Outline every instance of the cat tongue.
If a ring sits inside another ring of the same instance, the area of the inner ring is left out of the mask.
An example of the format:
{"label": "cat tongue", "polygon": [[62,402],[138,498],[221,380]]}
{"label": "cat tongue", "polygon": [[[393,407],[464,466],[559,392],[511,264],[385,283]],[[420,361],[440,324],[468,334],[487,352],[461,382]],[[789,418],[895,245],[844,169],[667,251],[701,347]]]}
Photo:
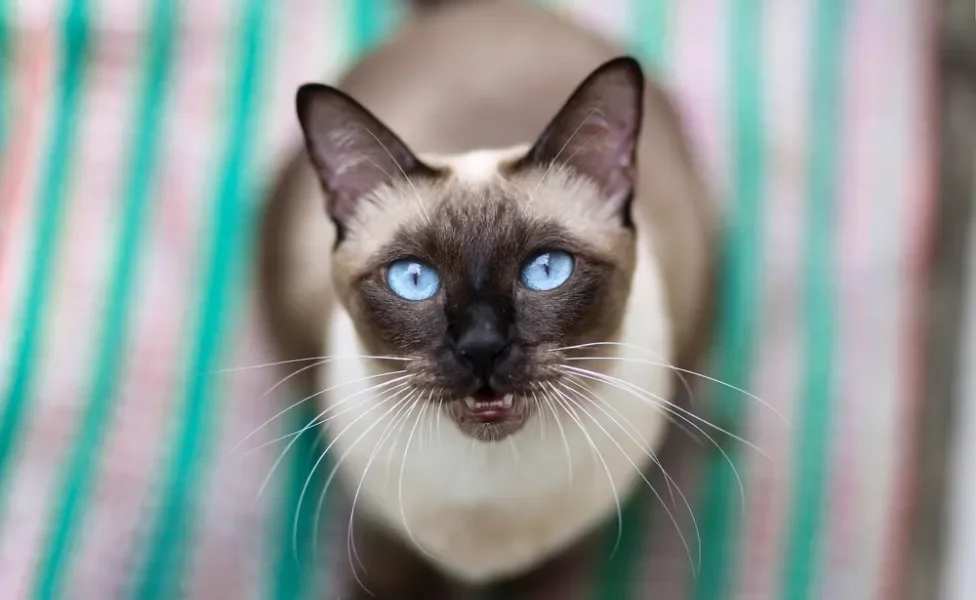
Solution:
{"label": "cat tongue", "polygon": [[484,392],[480,391],[465,399],[465,404],[470,414],[476,419],[482,421],[494,421],[504,419],[512,408],[514,397],[510,394],[502,395],[492,392]]}
{"label": "cat tongue", "polygon": [[471,396],[476,404],[499,402],[503,399],[502,395],[488,389],[484,389],[476,392]]}

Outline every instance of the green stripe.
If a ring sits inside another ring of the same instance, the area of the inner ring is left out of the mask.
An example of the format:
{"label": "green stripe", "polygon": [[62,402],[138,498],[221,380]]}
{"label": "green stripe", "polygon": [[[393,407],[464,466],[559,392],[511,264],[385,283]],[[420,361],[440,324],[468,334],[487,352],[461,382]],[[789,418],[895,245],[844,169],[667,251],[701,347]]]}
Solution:
{"label": "green stripe", "polygon": [[214,389],[212,372],[218,367],[226,328],[226,319],[235,313],[231,301],[242,257],[249,255],[241,242],[241,235],[252,208],[242,201],[254,191],[250,185],[252,168],[249,158],[256,142],[253,135],[258,126],[254,121],[262,48],[262,25],[265,21],[264,8],[270,4],[264,0],[248,0],[243,7],[242,33],[235,95],[229,110],[232,118],[220,183],[215,199],[208,257],[201,284],[204,293],[194,347],[187,375],[188,379],[179,435],[168,472],[168,483],[153,521],[148,554],[130,596],[142,600],[153,600],[178,597],[197,501],[195,497],[207,456],[205,443],[215,436],[218,427],[216,397],[218,390]]}
{"label": "green stripe", "polygon": [[168,0],[156,0],[151,21],[148,54],[137,119],[133,126],[134,137],[132,160],[127,172],[129,177],[125,191],[122,225],[115,256],[115,266],[105,314],[99,356],[87,410],[80,425],[78,441],[69,462],[60,496],[61,504],[52,516],[53,534],[41,563],[34,598],[48,600],[59,597],[70,560],[70,553],[76,539],[78,520],[86,509],[97,460],[107,427],[111,421],[119,374],[124,358],[122,354],[128,329],[135,269],[144,239],[145,219],[152,196],[150,186],[159,154],[159,136],[171,64],[174,34],[174,4]]}
{"label": "green stripe", "polygon": [[350,20],[348,25],[349,33],[350,55],[354,58],[371,49],[390,32],[398,14],[399,3],[389,0],[349,0],[348,8]]}
{"label": "green stripe", "polygon": [[55,275],[54,262],[59,249],[67,186],[71,178],[72,157],[84,84],[84,74],[89,42],[88,19],[88,3],[84,0],[67,0],[62,46],[60,84],[57,88],[51,142],[42,176],[38,201],[37,228],[31,263],[27,271],[26,294],[19,323],[21,327],[14,363],[0,421],[0,491],[10,491],[6,483],[16,449],[17,438],[24,428],[25,411],[33,390],[35,368],[44,331],[44,316],[48,301],[49,289]]}
{"label": "green stripe", "polygon": [[[319,532],[313,530],[315,510],[309,509],[307,504],[301,514],[296,515],[303,486],[314,464],[312,447],[316,439],[314,435],[303,435],[292,451],[290,460],[292,483],[288,488],[282,504],[282,513],[272,542],[277,549],[276,558],[270,565],[271,598],[282,600],[318,597],[318,591],[324,583],[317,579],[318,568],[309,568],[306,562],[319,539]],[[384,38],[398,14],[397,7],[388,0],[352,0],[346,4],[349,20],[347,25],[349,54],[354,60],[369,50]],[[293,556],[293,529],[298,522],[298,542],[299,556]],[[327,495],[322,504],[322,514],[329,514],[331,501]],[[302,414],[304,421],[290,425],[302,427],[313,418],[315,414]],[[316,486],[321,484],[321,478],[313,474],[313,482],[308,492],[315,492]],[[327,465],[320,465],[322,471],[328,471]],[[308,497],[320,497],[317,493]]]}
{"label": "green stripe", "polygon": [[660,72],[665,63],[667,47],[670,16],[671,0],[631,0],[631,10],[636,31],[633,33],[634,45],[639,56]]}
{"label": "green stripe", "polygon": [[[739,388],[747,388],[753,367],[759,323],[757,311],[761,290],[762,248],[763,231],[762,216],[765,170],[763,108],[761,72],[762,0],[733,0],[729,8],[732,128],[733,158],[732,169],[733,193],[723,255],[722,298],[719,309],[716,364],[717,378]],[[733,468],[722,454],[714,451],[707,458],[700,526],[703,540],[701,570],[694,584],[694,597],[701,600],[719,600],[730,596],[736,556],[734,543],[738,535],[742,507]],[[722,386],[716,391],[715,404],[718,420],[734,430],[743,422],[745,414],[743,396]],[[736,469],[741,464],[739,448],[732,446],[726,449]]]}
{"label": "green stripe", "polygon": [[[274,569],[270,597],[276,600],[291,600],[320,598],[315,580],[319,565],[312,563],[316,542],[322,538],[313,529],[317,502],[306,502],[296,521],[295,511],[305,483],[317,458],[315,447],[319,438],[319,430],[313,429],[301,434],[291,451],[293,457],[282,517],[276,528],[277,536],[273,542],[278,549],[277,557],[272,565]],[[306,403],[296,411],[296,418],[289,419],[288,428],[289,432],[299,431],[315,418],[318,412],[316,408]],[[320,476],[314,478],[306,493],[308,498],[319,498],[323,481]],[[293,532],[297,522],[298,556],[293,553]]]}
{"label": "green stripe", "polygon": [[794,477],[794,505],[788,533],[782,597],[797,600],[813,597],[817,578],[819,549],[822,537],[823,505],[828,469],[830,428],[834,390],[835,307],[833,262],[834,220],[840,140],[841,90],[843,71],[844,27],[844,0],[818,0],[813,22],[812,111],[810,127],[811,141],[809,173],[808,223],[804,275],[806,285],[805,354],[806,369],[802,401],[795,421],[803,426],[799,436]]}

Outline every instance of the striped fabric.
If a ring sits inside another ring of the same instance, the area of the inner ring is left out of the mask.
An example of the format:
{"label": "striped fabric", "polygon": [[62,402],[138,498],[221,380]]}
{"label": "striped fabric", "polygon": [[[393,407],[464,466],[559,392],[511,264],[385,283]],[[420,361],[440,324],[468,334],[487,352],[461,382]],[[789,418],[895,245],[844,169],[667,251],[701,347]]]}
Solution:
{"label": "striped fabric", "polygon": [[[315,506],[327,472],[304,482],[322,447],[303,435],[278,465],[282,437],[303,424],[300,418],[270,420],[288,400],[273,369],[245,368],[274,360],[257,320],[251,267],[257,209],[285,149],[298,139],[291,99],[299,82],[335,78],[351,60],[394,28],[403,8],[393,0],[0,0],[0,599],[275,600],[336,597],[338,580],[330,564],[346,558],[343,536],[314,537]],[[725,453],[692,443],[669,463],[697,522],[697,533],[680,499],[671,508],[680,530],[651,494],[641,494],[626,508],[619,550],[567,590],[547,597],[617,599],[890,600],[903,596],[917,439],[913,424],[920,398],[921,290],[933,203],[933,104],[928,94],[935,3],[925,0],[550,0],[550,4],[631,46],[675,92],[697,150],[728,215],[719,331],[712,366],[715,377],[762,397],[776,412],[726,386],[701,386],[702,399],[723,427],[762,450],[715,435]],[[326,497],[323,524],[341,525],[346,515]]]}

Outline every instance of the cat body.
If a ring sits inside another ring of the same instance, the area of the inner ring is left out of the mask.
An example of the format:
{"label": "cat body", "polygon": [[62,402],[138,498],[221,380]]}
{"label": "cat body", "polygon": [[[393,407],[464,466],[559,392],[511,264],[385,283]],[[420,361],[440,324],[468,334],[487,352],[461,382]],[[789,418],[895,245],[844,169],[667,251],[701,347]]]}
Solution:
{"label": "cat body", "polygon": [[714,236],[713,213],[667,95],[612,45],[555,15],[522,3],[486,0],[444,9],[420,19],[356,65],[336,87],[306,86],[298,94],[298,109],[307,148],[289,166],[272,200],[264,225],[263,287],[270,325],[286,358],[332,356],[306,379],[305,388],[316,395],[337,475],[360,517],[400,542],[451,577],[474,584],[513,576],[537,567],[615,513],[652,463],[664,434],[675,377],[670,366],[691,364],[707,331]]}

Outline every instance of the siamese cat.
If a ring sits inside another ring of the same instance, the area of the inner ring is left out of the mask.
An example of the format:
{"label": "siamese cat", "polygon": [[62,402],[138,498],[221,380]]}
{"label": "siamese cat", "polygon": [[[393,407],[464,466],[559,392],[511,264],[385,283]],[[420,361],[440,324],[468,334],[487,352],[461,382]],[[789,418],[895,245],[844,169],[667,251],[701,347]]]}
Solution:
{"label": "siamese cat", "polygon": [[550,12],[517,2],[482,0],[438,9],[417,19],[391,41],[362,59],[335,87],[308,83],[297,91],[297,114],[305,144],[280,181],[263,224],[263,289],[269,322],[285,358],[318,358],[303,385],[318,407],[325,448],[356,514],[349,524],[374,531],[367,553],[397,546],[452,580],[476,585],[525,574],[562,552],[612,516],[654,465],[675,393],[674,365],[689,367],[700,350],[709,322],[716,219],[677,116],[663,88],[647,79],[640,65],[606,41]]}

